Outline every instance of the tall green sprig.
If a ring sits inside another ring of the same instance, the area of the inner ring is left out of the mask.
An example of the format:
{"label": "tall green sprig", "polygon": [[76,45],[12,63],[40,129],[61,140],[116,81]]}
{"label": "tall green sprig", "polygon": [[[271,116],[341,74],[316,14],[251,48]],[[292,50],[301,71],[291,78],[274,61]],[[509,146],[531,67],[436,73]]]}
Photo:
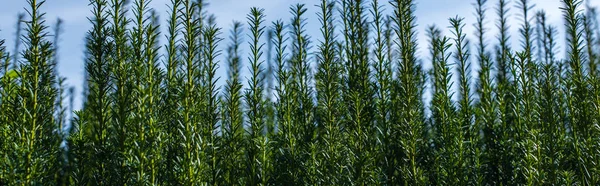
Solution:
{"label": "tall green sprig", "polygon": [[392,167],[390,160],[393,159],[392,149],[390,147],[391,139],[390,134],[391,124],[390,119],[390,115],[392,111],[391,102],[391,94],[393,83],[392,55],[391,52],[393,49],[391,45],[392,41],[391,37],[390,20],[383,15],[384,5],[379,4],[379,1],[373,1],[371,5],[371,15],[373,19],[372,27],[376,37],[375,42],[375,47],[372,52],[375,56],[373,60],[374,79],[376,80],[375,87],[375,105],[376,110],[375,119],[375,127],[377,139],[377,151],[378,155],[376,164],[381,167],[379,169],[379,176],[378,180],[383,184],[390,182],[388,175],[393,174],[395,167]]}
{"label": "tall green sprig", "polygon": [[574,0],[563,0],[561,9],[566,21],[568,58],[567,61],[569,65],[568,82],[569,84],[568,91],[572,94],[567,97],[568,101],[568,110],[570,114],[570,121],[571,135],[574,141],[574,146],[576,161],[575,168],[577,176],[582,184],[595,185],[598,181],[591,169],[595,166],[590,162],[598,162],[589,154],[592,137],[590,128],[592,128],[589,113],[588,85],[585,79],[585,74],[583,65],[584,61],[582,30],[583,23],[580,14],[579,7],[582,1]]}
{"label": "tall green sprig", "polygon": [[130,80],[133,84],[130,91],[131,103],[135,105],[132,110],[130,122],[130,126],[125,126],[126,142],[126,149],[132,149],[122,153],[125,155],[126,166],[130,167],[134,174],[127,184],[141,185],[148,184],[156,184],[156,174],[152,175],[150,161],[149,157],[154,157],[159,154],[151,154],[150,150],[157,147],[149,143],[152,139],[150,130],[156,130],[156,119],[153,112],[154,107],[148,103],[154,102],[154,84],[148,80],[154,80],[156,69],[153,67],[157,56],[154,53],[153,45],[157,42],[155,31],[152,25],[148,25],[151,18],[148,14],[150,10],[148,6],[149,1],[143,0],[135,0],[133,3],[133,27],[130,31],[131,60],[130,63],[131,72],[135,77]]}
{"label": "tall green sprig", "polygon": [[247,184],[254,185],[266,185],[270,178],[268,172],[270,168],[269,139],[264,135],[265,131],[264,119],[265,115],[263,101],[263,82],[262,75],[263,71],[262,64],[262,49],[264,45],[259,42],[264,32],[265,27],[261,25],[265,20],[264,9],[253,7],[247,17],[250,33],[250,57],[248,57],[250,64],[249,70],[252,75],[248,81],[249,88],[245,90],[245,98],[248,109],[246,113],[250,127],[248,131],[248,142],[246,150],[247,159],[246,168],[246,174],[249,175]]}
{"label": "tall green sprig", "polygon": [[159,102],[162,108],[160,110],[163,114],[159,122],[162,122],[166,134],[162,137],[165,143],[165,159],[159,173],[162,180],[166,183],[174,183],[177,170],[182,167],[175,166],[177,156],[181,155],[180,146],[176,143],[181,139],[178,130],[180,114],[180,110],[179,106],[181,102],[178,96],[181,95],[182,79],[181,68],[181,53],[180,46],[181,42],[180,37],[182,33],[182,29],[180,25],[181,21],[179,13],[181,12],[182,0],[171,0],[169,7],[169,16],[167,20],[167,31],[166,35],[167,43],[164,47],[167,53],[163,59],[166,72],[164,75],[164,84],[162,88],[162,96]]}
{"label": "tall green sprig", "polygon": [[510,77],[510,65],[509,63],[511,50],[509,40],[510,40],[510,36],[508,32],[510,28],[508,24],[508,19],[510,8],[508,8],[508,4],[511,0],[498,0],[496,11],[498,18],[496,25],[499,31],[498,38],[499,43],[496,49],[496,63],[498,72],[496,77],[499,84],[506,84],[506,83]]}
{"label": "tall green sprig", "polygon": [[[598,16],[596,7],[592,7],[588,4],[586,7],[586,14],[583,20],[584,24],[585,42],[587,46],[587,51],[588,63],[587,67],[588,73],[587,79],[589,83],[591,91],[590,109],[596,112],[590,114],[594,115],[592,122],[592,130],[591,149],[596,149],[600,148],[600,80],[598,77],[598,66],[600,53],[596,51],[600,45],[600,23],[597,18]],[[600,165],[598,164],[592,169],[595,175],[600,175]],[[600,160],[600,151],[596,151],[591,154],[596,154],[595,159]]]}
{"label": "tall green sprig", "polygon": [[274,176],[277,183],[291,184],[296,183],[298,173],[296,164],[298,163],[296,159],[297,148],[296,145],[297,141],[295,135],[293,123],[293,100],[292,89],[289,70],[287,47],[286,43],[288,40],[285,30],[285,26],[283,22],[279,20],[274,22],[272,27],[274,34],[273,42],[275,49],[275,60],[277,64],[277,71],[276,78],[278,83],[276,87],[276,94],[277,100],[276,105],[277,125],[278,131],[276,135],[276,141],[279,147],[278,153],[275,156],[275,172],[279,172],[281,174]]}
{"label": "tall green sprig", "polygon": [[455,165],[458,165],[454,171],[452,171],[454,175],[449,175],[455,180],[451,184],[465,185],[469,180],[464,179],[468,168],[473,161],[473,159],[467,159],[475,157],[474,152],[469,149],[469,143],[473,143],[477,138],[471,138],[479,133],[478,126],[473,126],[473,114],[471,90],[471,69],[470,52],[468,48],[469,43],[463,31],[465,25],[463,22],[464,18],[459,18],[458,17],[449,19],[454,37],[453,39],[456,52],[454,56],[457,66],[459,90],[459,99],[458,103],[459,107],[458,114],[458,124],[454,129],[453,137],[455,138],[454,143],[456,145],[456,154],[450,156],[453,160],[455,157]]}
{"label": "tall green sprig", "polygon": [[[0,42],[0,86],[3,88],[0,88],[0,112],[5,113],[0,118],[0,128],[3,132],[1,134],[2,139],[0,145],[0,159],[2,162],[0,165],[4,167],[8,167],[9,163],[8,154],[10,147],[10,143],[13,139],[13,135],[10,134],[13,122],[10,122],[14,116],[13,112],[13,108],[11,108],[11,103],[14,103],[14,95],[12,95],[14,84],[14,77],[10,77],[16,75],[16,71],[12,70],[9,70],[11,55],[6,51],[6,47],[4,46],[5,40],[1,39]],[[9,175],[7,169],[2,169],[0,172],[0,184],[7,184]]]}
{"label": "tall green sprig", "polygon": [[340,153],[341,143],[340,125],[342,120],[340,116],[341,112],[340,105],[341,107],[341,81],[339,59],[336,55],[336,49],[335,44],[336,40],[335,29],[335,20],[333,12],[335,7],[335,2],[326,0],[322,0],[318,7],[322,10],[318,13],[321,26],[320,31],[324,39],[319,43],[317,58],[318,67],[315,77],[315,82],[317,105],[315,117],[319,128],[319,137],[322,147],[322,153],[319,155],[320,163],[318,167],[321,179],[316,184],[323,184],[327,183],[334,184],[340,184],[342,174],[340,165],[336,163],[342,161]]}
{"label": "tall green sprig", "polygon": [[223,162],[220,156],[220,151],[218,146],[221,145],[220,139],[217,135],[218,130],[223,128],[218,127],[221,120],[219,113],[219,108],[220,103],[217,95],[220,89],[217,85],[218,77],[215,77],[219,62],[217,58],[221,55],[221,51],[217,48],[222,39],[219,35],[221,34],[220,29],[213,23],[209,23],[203,32],[204,41],[206,42],[203,51],[205,61],[204,65],[206,86],[205,90],[207,105],[204,112],[205,114],[205,128],[203,134],[204,138],[207,142],[204,148],[208,154],[209,176],[208,180],[211,185],[216,185],[222,174],[221,166]]}
{"label": "tall green sprig", "polygon": [[537,72],[537,67],[533,60],[534,43],[533,38],[533,28],[530,23],[531,22],[530,11],[533,7],[528,0],[522,0],[517,3],[517,7],[521,10],[521,18],[523,22],[520,29],[522,39],[521,44],[524,50],[517,54],[517,63],[516,68],[519,72],[516,78],[516,82],[518,89],[519,102],[517,107],[520,107],[521,113],[521,118],[518,123],[521,123],[517,132],[520,136],[517,139],[519,152],[523,153],[518,160],[517,164],[522,168],[516,174],[517,181],[522,183],[526,182],[529,185],[539,185],[542,181],[542,170],[540,161],[541,157],[540,140],[538,120],[539,116],[536,99],[538,89],[535,79]]}
{"label": "tall green sprig", "polygon": [[[114,90],[111,95],[111,100],[113,105],[112,110],[110,133],[110,141],[109,151],[105,156],[110,156],[114,158],[102,158],[109,163],[110,178],[109,183],[118,184],[123,184],[130,176],[128,175],[126,158],[128,145],[127,143],[128,131],[133,130],[131,126],[131,118],[133,103],[134,84],[133,79],[130,73],[134,73],[131,66],[136,62],[132,62],[132,49],[129,43],[130,35],[128,26],[130,21],[126,15],[128,11],[125,1],[111,0],[109,4],[110,9],[108,11],[109,18],[112,19],[110,23],[110,39],[112,39],[113,45],[110,57],[111,78]],[[138,38],[131,38],[136,39],[140,42]]]}
{"label": "tall green sprig", "polygon": [[[497,123],[497,117],[496,113],[497,107],[494,96],[495,82],[492,73],[494,69],[490,54],[487,50],[487,43],[485,39],[486,30],[485,26],[485,11],[488,10],[484,7],[488,0],[477,0],[475,5],[477,21],[475,24],[475,34],[477,38],[477,52],[476,57],[480,68],[476,87],[477,93],[479,98],[475,104],[475,124],[481,132],[483,136],[479,143],[471,143],[478,147],[473,149],[477,154],[481,154],[481,156],[475,164],[475,169],[482,170],[477,172],[485,172],[485,174],[476,173],[472,183],[477,184],[481,184],[486,182],[486,177],[491,174],[497,174],[492,166],[490,162],[495,161],[496,152],[498,144],[496,131]],[[473,138],[477,138],[475,135]]]}
{"label": "tall green sprig", "polygon": [[396,43],[399,50],[398,71],[398,77],[396,86],[394,92],[394,106],[397,111],[392,116],[396,127],[392,129],[392,136],[397,136],[393,143],[397,144],[396,161],[398,165],[400,175],[393,179],[393,184],[398,184],[425,185],[426,181],[424,174],[424,170],[420,164],[421,158],[421,150],[424,145],[423,137],[424,131],[423,106],[421,94],[423,93],[424,75],[416,57],[417,45],[416,40],[415,5],[412,0],[404,1],[397,0],[391,2],[394,14],[392,17],[394,24],[394,29],[397,39]]}
{"label": "tall green sprig", "polygon": [[73,172],[70,179],[73,184],[89,184],[94,182],[105,184],[109,178],[108,165],[105,161],[106,157],[109,153],[109,131],[111,117],[110,102],[109,96],[111,91],[111,83],[109,78],[111,71],[109,59],[110,49],[111,45],[108,41],[109,31],[108,27],[109,21],[105,12],[108,5],[106,0],[90,0],[93,17],[89,18],[92,28],[87,32],[86,43],[86,65],[85,67],[87,76],[85,81],[88,89],[82,110],[76,114],[76,118],[72,128],[74,128],[68,141],[70,145],[70,167]]}
{"label": "tall green sprig", "polygon": [[25,18],[26,14],[24,13],[19,13],[17,16],[17,21],[15,26],[16,30],[15,35],[15,44],[13,49],[12,60],[14,63],[12,64],[12,68],[17,68],[18,63],[16,62],[20,60],[21,56],[21,52],[22,36],[23,26],[22,26],[25,21]]}
{"label": "tall green sprig", "polygon": [[564,161],[563,151],[567,137],[565,128],[562,123],[563,121],[561,114],[557,115],[564,105],[561,100],[564,95],[562,91],[560,67],[555,56],[557,50],[556,39],[557,35],[556,28],[546,24],[546,12],[539,12],[537,16],[539,24],[542,29],[543,54],[544,58],[540,64],[540,78],[538,78],[540,95],[539,101],[540,129],[542,143],[543,165],[543,178],[545,183],[559,183],[559,176],[564,169],[561,165]]}
{"label": "tall green sprig", "polygon": [[177,166],[181,167],[181,170],[177,170],[177,182],[184,185],[188,185],[197,184],[200,180],[200,175],[204,169],[202,162],[199,161],[201,153],[196,150],[200,143],[200,137],[198,134],[200,131],[200,125],[201,117],[200,113],[201,105],[200,96],[196,94],[200,89],[197,84],[201,78],[200,69],[200,65],[198,59],[200,49],[197,37],[201,32],[200,28],[201,22],[195,17],[197,9],[197,5],[190,0],[186,0],[182,2],[181,16],[183,28],[182,35],[182,54],[183,62],[182,73],[184,73],[183,81],[184,81],[180,97],[182,100],[182,108],[178,131],[182,140],[180,148],[184,151],[178,159]]}
{"label": "tall green sprig", "polygon": [[[67,108],[64,102],[66,99],[66,88],[65,84],[66,78],[64,77],[60,77],[58,72],[58,68],[54,68],[53,74],[56,78],[56,82],[57,94],[55,105],[55,118],[57,122],[57,132],[59,135],[60,142],[64,140],[66,136],[64,132],[66,127],[67,117]],[[57,66],[59,61],[58,52],[58,44],[60,41],[60,37],[63,31],[63,21],[59,18],[54,25],[53,32],[54,30],[53,42],[54,44],[52,57],[51,62],[53,66]],[[57,160],[61,165],[61,175],[63,171],[62,166],[65,165],[61,162],[64,160],[62,155],[65,152],[61,149],[58,155],[62,157]],[[61,178],[56,179],[62,179],[62,175]]]}
{"label": "tall green sprig", "polygon": [[498,16],[496,25],[499,32],[497,37],[498,41],[496,48],[496,58],[495,62],[497,72],[495,77],[497,82],[496,97],[498,104],[498,112],[500,125],[497,129],[499,146],[495,149],[498,155],[503,154],[507,154],[507,156],[494,157],[494,159],[489,166],[495,168],[491,171],[496,174],[489,174],[487,179],[488,183],[501,184],[509,184],[509,181],[512,180],[513,170],[512,162],[513,156],[511,152],[514,144],[510,139],[514,133],[514,124],[515,116],[513,112],[514,106],[514,87],[512,81],[512,69],[513,65],[512,54],[509,41],[510,40],[508,20],[509,13],[508,0],[499,0],[497,5],[496,12]]}
{"label": "tall green sprig", "polygon": [[589,76],[592,80],[597,76],[598,70],[598,59],[599,55],[595,50],[598,46],[597,47],[598,41],[598,33],[594,33],[594,31],[598,32],[598,27],[597,16],[598,16],[596,7],[592,7],[588,4],[586,8],[585,16],[583,18],[583,28],[585,36],[584,39],[585,39],[586,49],[588,60],[588,70]]}
{"label": "tall green sprig", "polygon": [[243,96],[241,91],[242,87],[240,70],[242,65],[241,62],[240,46],[242,42],[242,31],[243,33],[242,23],[234,21],[232,30],[230,32],[230,37],[231,42],[227,49],[227,56],[228,76],[224,90],[224,94],[222,98],[222,123],[221,127],[223,132],[224,143],[223,150],[224,157],[223,184],[231,185],[232,184],[242,184],[243,156],[244,151],[243,138],[244,133],[243,124],[242,100]]}
{"label": "tall green sprig", "polygon": [[347,55],[344,62],[347,74],[345,81],[346,90],[343,92],[345,105],[348,105],[348,110],[346,123],[348,138],[347,146],[351,152],[349,159],[349,179],[359,183],[373,184],[375,180],[374,174],[374,156],[372,147],[374,127],[373,125],[374,113],[374,93],[371,81],[368,41],[369,32],[369,27],[364,2],[356,1],[343,1],[343,15],[345,42],[344,52]]}
{"label": "tall green sprig", "polygon": [[160,34],[160,29],[158,21],[158,17],[152,9],[148,9],[146,15],[148,22],[145,26],[147,30],[143,34],[146,39],[143,44],[144,50],[144,57],[139,68],[144,73],[137,89],[141,96],[139,100],[140,109],[137,120],[142,123],[139,127],[145,127],[147,130],[144,135],[138,143],[143,153],[138,153],[143,156],[138,159],[146,161],[140,167],[144,170],[137,176],[144,181],[139,184],[148,184],[157,185],[164,181],[160,177],[160,167],[163,160],[164,149],[166,144],[164,140],[166,136],[163,124],[160,120],[161,118],[160,107],[156,104],[160,102],[160,87],[165,76],[163,71],[159,66],[159,52],[160,48],[158,39]]}
{"label": "tall green sprig", "polygon": [[310,86],[310,82],[312,78],[310,68],[311,70],[308,56],[311,42],[310,37],[306,32],[306,27],[307,21],[305,14],[307,10],[304,4],[298,4],[290,6],[290,13],[292,14],[290,35],[292,40],[292,48],[291,57],[289,61],[290,75],[292,86],[292,90],[291,94],[295,95],[293,112],[295,123],[294,121],[296,139],[298,139],[299,150],[298,161],[307,163],[305,167],[309,170],[300,169],[298,173],[303,174],[301,179],[303,184],[313,184],[315,177],[315,171],[310,169],[315,161],[308,159],[316,152],[309,150],[311,146],[315,145],[314,141],[315,137],[314,116],[313,91]]}
{"label": "tall green sprig", "polygon": [[432,84],[433,95],[431,105],[432,119],[435,138],[434,139],[435,148],[434,167],[431,171],[430,175],[432,175],[431,182],[435,184],[448,184],[455,183],[454,178],[458,178],[454,175],[457,169],[455,167],[457,156],[456,140],[457,134],[457,116],[455,107],[451,99],[453,94],[451,90],[452,82],[452,75],[449,60],[451,53],[449,50],[452,45],[449,38],[441,36],[441,32],[437,27],[433,26],[428,29],[428,36],[430,39],[430,48],[433,68],[432,73]]}
{"label": "tall green sprig", "polygon": [[57,97],[56,80],[54,73],[55,66],[51,61],[53,50],[53,44],[46,40],[48,36],[47,29],[44,18],[45,13],[39,10],[46,1],[28,0],[29,9],[26,11],[31,19],[26,23],[25,34],[23,39],[26,49],[23,53],[23,63],[20,64],[18,78],[20,81],[20,88],[17,98],[19,102],[17,109],[20,113],[18,118],[14,122],[21,124],[13,129],[18,138],[10,143],[16,144],[9,151],[13,151],[10,162],[14,163],[14,167],[10,166],[12,170],[16,170],[12,174],[15,179],[9,181],[8,185],[33,185],[45,183],[52,183],[55,178],[53,175],[59,171],[59,164],[57,163],[60,139],[56,132],[57,128],[56,121],[54,117],[54,106]]}

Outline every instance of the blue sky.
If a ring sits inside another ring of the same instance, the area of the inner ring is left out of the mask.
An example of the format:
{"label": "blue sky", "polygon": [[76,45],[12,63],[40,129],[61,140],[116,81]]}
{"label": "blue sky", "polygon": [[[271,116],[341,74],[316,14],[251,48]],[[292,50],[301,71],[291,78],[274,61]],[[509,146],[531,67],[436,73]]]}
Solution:
{"label": "blue sky", "polygon": [[[47,13],[45,17],[47,24],[53,25],[58,17],[64,21],[63,28],[64,32],[59,43],[59,73],[67,79],[67,85],[75,86],[78,93],[76,100],[80,100],[80,93],[83,82],[84,62],[83,58],[84,44],[84,36],[90,25],[86,17],[90,16],[90,13],[87,0],[47,0],[46,4],[42,7],[42,11]],[[288,22],[291,17],[289,10],[290,5],[298,3],[305,3],[308,9],[307,14],[308,21],[307,30],[312,37],[314,47],[319,41],[319,23],[315,14],[320,10],[315,6],[321,1],[319,0],[208,0],[209,4],[208,9],[209,13],[216,15],[218,24],[223,30],[222,38],[227,38],[233,19],[246,23],[246,15],[253,6],[264,8],[267,16],[266,24],[278,19]],[[417,4],[416,14],[418,26],[419,56],[424,62],[428,61],[427,44],[424,34],[427,27],[434,24],[443,29],[445,34],[450,34],[448,27],[448,18],[458,16],[464,17],[467,24],[465,32],[473,37],[474,10],[473,6],[474,0],[416,0]],[[15,41],[15,26],[18,13],[25,13],[26,0],[5,0],[0,8],[0,39],[5,39],[8,51],[12,52]],[[535,4],[534,11],[543,9],[549,14],[550,23],[562,27],[562,15],[559,8],[561,5],[560,0],[532,0],[531,4]],[[490,42],[494,44],[496,30],[494,26],[495,12],[492,8],[498,0],[488,0],[488,10],[486,14],[488,20],[486,25],[489,30],[487,37]],[[520,22],[516,17],[518,9],[514,8],[515,3],[511,1],[511,32],[513,33],[512,42],[515,48],[519,49],[517,32]],[[163,21],[167,15],[167,5],[170,0],[153,0],[150,6],[159,12]],[[588,0],[591,6],[600,6],[600,0]],[[225,79],[225,64],[222,63],[219,72]],[[388,5],[387,0],[380,0],[381,4]],[[226,39],[222,43],[222,46],[230,42]],[[562,28],[560,34],[564,34]],[[76,101],[78,106],[80,101]]]}

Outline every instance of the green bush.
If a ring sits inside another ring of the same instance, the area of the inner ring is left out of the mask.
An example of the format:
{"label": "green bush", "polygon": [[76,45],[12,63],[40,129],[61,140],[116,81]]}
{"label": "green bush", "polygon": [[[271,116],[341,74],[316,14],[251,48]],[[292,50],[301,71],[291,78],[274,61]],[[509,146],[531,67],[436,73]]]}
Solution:
{"label": "green bush", "polygon": [[[321,0],[317,6],[320,35],[308,35],[307,5],[296,4],[289,8],[291,20],[266,23],[265,10],[254,6],[249,12],[246,25],[234,21],[227,36],[216,24],[204,1],[170,0],[165,33],[161,33],[158,15],[149,5],[151,0],[89,0],[91,27],[85,38],[85,83],[82,109],[73,112],[73,88],[67,87],[55,68],[60,61],[56,52],[62,21],[50,32],[40,8],[50,1],[28,0],[28,15],[19,17],[23,22],[23,33],[17,32],[25,48],[16,47],[17,55],[9,54],[0,39],[0,185],[555,185],[599,185],[600,180],[600,80],[598,76],[600,28],[595,7],[583,7],[580,0],[561,0],[566,37],[566,58],[560,59],[558,27],[548,23],[545,11],[534,12],[529,0],[475,0],[474,40],[469,40],[464,17],[455,16],[443,28],[432,24],[426,31],[428,46],[417,45],[417,1],[407,0],[378,1]],[[519,36],[510,36],[510,7],[519,12]],[[217,71],[224,66],[228,72],[222,86]],[[518,37],[520,46],[513,49],[510,37]],[[486,18],[488,10],[495,10],[496,20]],[[167,39],[164,46],[158,45],[162,35]],[[488,22],[496,23],[494,28],[486,28]],[[491,30],[499,31],[495,37],[488,34]],[[418,48],[428,52],[419,57]],[[248,54],[241,53],[246,42]]]}

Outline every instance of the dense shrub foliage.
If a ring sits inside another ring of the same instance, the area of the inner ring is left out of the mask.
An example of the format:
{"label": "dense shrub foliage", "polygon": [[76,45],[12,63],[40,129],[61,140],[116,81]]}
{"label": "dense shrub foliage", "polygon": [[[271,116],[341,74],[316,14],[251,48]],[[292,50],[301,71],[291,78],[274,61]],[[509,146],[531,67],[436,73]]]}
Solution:
{"label": "dense shrub foliage", "polygon": [[[263,9],[255,7],[247,14],[246,23],[234,22],[229,32],[217,27],[214,16],[206,11],[206,1],[171,0],[163,21],[149,6],[150,0],[89,0],[91,27],[86,36],[84,103],[81,110],[73,111],[73,88],[66,88],[55,66],[60,60],[55,53],[61,31],[60,20],[50,29],[40,9],[44,0],[28,0],[27,14],[19,16],[16,50],[12,55],[4,49],[5,42],[0,39],[0,185],[600,185],[600,82],[598,64],[600,60],[600,23],[594,7],[585,7],[580,0],[562,0],[563,27],[549,24],[544,11],[534,12],[529,0],[474,0],[475,25],[467,25],[461,16],[450,18],[447,25],[431,26],[426,30],[417,30],[416,0],[371,1],[343,0],[321,0],[317,5],[321,36],[307,35],[307,5],[299,4],[290,7],[290,19],[268,23]],[[426,32],[428,46],[417,46],[417,32]],[[518,23],[508,23],[509,10],[520,18]],[[565,46],[558,46],[559,32],[567,34]],[[519,35],[509,35],[510,26],[519,28]],[[518,38],[520,46],[513,48],[509,38]],[[486,12],[497,14],[498,20],[487,19]],[[475,27],[475,33],[465,33],[464,27]],[[227,74],[217,74],[218,68],[227,68]],[[566,48],[564,59],[560,48]],[[419,56],[418,50],[428,51]]]}

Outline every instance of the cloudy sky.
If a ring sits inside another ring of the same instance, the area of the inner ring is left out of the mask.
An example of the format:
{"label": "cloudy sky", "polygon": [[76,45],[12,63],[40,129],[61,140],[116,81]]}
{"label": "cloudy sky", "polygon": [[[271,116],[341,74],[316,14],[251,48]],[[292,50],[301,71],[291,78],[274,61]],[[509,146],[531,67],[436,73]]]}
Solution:
{"label": "cloudy sky", "polygon": [[[58,68],[61,75],[67,77],[67,84],[75,87],[79,93],[83,81],[83,66],[84,36],[90,25],[87,19],[90,14],[87,0],[47,0],[41,10],[47,13],[45,17],[47,24],[54,24],[59,17],[64,21],[63,28],[64,32],[59,43],[59,56],[60,60]],[[307,29],[313,40],[313,45],[319,42],[319,23],[315,15],[319,10],[316,6],[321,0],[208,0],[208,11],[216,16],[218,25],[224,29],[221,37],[228,38],[229,30],[234,19],[246,23],[246,15],[253,6],[264,8],[267,16],[267,23],[279,19],[287,21],[291,18],[289,11],[289,6],[298,3],[304,3],[308,9],[307,13],[308,23]],[[474,15],[473,0],[416,0],[417,4],[416,14],[417,18],[419,37],[420,58],[427,62],[427,52],[422,50],[428,48],[424,34],[427,27],[434,24],[441,28],[445,29],[445,34],[450,34],[448,18],[457,16],[464,17],[467,24],[466,32],[472,36],[473,31]],[[26,0],[5,0],[0,8],[0,39],[5,39],[8,50],[12,52],[15,44],[15,26],[18,14],[25,12]],[[560,8],[560,0],[531,0],[535,12],[543,8],[549,15],[551,24],[562,27],[563,23]],[[486,13],[488,20],[486,25],[489,29],[488,40],[493,43],[496,31],[494,25],[496,17],[494,8],[498,0],[488,0],[488,9]],[[515,16],[518,15],[515,2],[511,2],[511,21],[512,43],[518,43],[517,30],[521,21]],[[153,0],[150,6],[159,12],[163,21],[166,17],[168,0]],[[600,0],[588,0],[591,6],[600,6]],[[222,63],[219,73],[224,74],[225,69]],[[380,0],[381,4],[388,5],[386,0]],[[228,44],[229,40],[224,40],[222,44]],[[565,32],[561,29],[561,35]]]}

